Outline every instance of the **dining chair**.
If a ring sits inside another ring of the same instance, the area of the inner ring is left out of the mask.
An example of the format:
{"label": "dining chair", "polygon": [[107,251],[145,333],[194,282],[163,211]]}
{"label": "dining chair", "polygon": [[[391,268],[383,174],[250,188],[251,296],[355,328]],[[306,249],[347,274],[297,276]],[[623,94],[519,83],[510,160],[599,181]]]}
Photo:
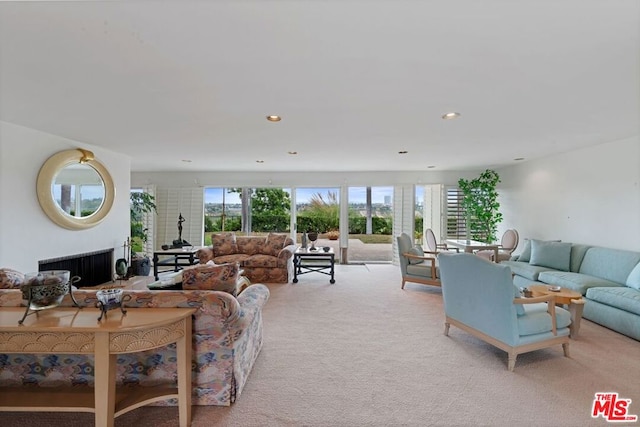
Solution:
{"label": "dining chair", "polygon": [[501,239],[501,242],[498,249],[497,259],[495,259],[495,252],[492,250],[487,250],[477,251],[475,254],[494,262],[498,263],[502,261],[509,260],[517,247],[519,242],[519,235],[516,229],[510,229],[505,231]]}
{"label": "dining chair", "polygon": [[427,247],[430,252],[437,253],[443,250],[449,250],[459,252],[459,248],[448,247],[446,243],[438,243],[435,235],[432,229],[429,228],[425,230],[425,236]]}

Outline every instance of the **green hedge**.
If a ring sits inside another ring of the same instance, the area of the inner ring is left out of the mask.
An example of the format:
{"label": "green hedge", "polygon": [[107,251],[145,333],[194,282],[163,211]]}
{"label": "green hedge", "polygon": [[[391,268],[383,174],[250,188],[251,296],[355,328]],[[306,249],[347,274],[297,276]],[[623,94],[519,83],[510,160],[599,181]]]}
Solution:
{"label": "green hedge", "polygon": [[[252,218],[252,231],[257,232],[290,232],[290,215],[284,215],[279,216],[269,215],[254,214]],[[314,231],[321,233],[325,233],[332,230],[339,230],[339,221],[337,218],[318,216],[298,216],[297,221],[297,232]],[[392,218],[386,217],[372,217],[372,234],[391,235],[393,228],[393,223]],[[359,216],[349,217],[349,234],[366,234],[366,217]],[[217,232],[222,231],[222,223],[221,218],[213,218],[205,215],[205,232]],[[241,231],[241,216],[227,216],[225,222],[225,231]],[[421,231],[423,222],[422,218],[415,218],[415,230]]]}

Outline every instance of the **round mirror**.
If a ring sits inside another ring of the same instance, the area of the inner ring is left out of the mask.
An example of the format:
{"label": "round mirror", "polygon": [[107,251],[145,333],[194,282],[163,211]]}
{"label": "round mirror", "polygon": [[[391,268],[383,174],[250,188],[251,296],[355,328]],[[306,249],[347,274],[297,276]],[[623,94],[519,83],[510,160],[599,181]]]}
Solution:
{"label": "round mirror", "polygon": [[90,151],[79,149],[62,151],[49,158],[42,167],[38,176],[37,185],[37,193],[40,204],[47,216],[57,224],[68,229],[85,229],[96,225],[104,219],[111,209],[115,196],[115,190],[111,176],[103,165],[95,159]]}

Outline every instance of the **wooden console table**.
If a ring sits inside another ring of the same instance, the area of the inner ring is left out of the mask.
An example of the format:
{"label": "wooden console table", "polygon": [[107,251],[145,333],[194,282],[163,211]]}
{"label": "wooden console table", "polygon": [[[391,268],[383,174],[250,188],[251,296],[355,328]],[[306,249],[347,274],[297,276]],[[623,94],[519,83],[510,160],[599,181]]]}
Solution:
{"label": "wooden console table", "polygon": [[[0,353],[71,354],[84,354],[95,355],[95,387],[56,387],[52,389],[44,387],[12,387],[0,388],[0,411],[38,411],[95,412],[95,427],[113,427],[115,417],[152,402],[172,398],[178,398],[179,421],[181,427],[188,427],[191,421],[191,317],[196,309],[184,308],[128,308],[125,316],[118,310],[109,311],[106,319],[98,322],[100,310],[92,308],[77,308],[57,307],[28,316],[21,326],[18,321],[24,313],[24,308],[2,307],[0,311]],[[116,358],[118,354],[129,353],[157,348],[175,342],[177,349],[177,387],[128,387],[116,390]]]}

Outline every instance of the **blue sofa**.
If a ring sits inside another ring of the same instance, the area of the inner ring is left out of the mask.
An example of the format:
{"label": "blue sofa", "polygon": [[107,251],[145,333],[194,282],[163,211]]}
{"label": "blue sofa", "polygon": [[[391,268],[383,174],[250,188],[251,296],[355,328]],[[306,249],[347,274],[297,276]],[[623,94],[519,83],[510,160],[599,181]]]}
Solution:
{"label": "blue sofa", "polygon": [[544,284],[564,287],[578,292],[583,295],[585,302],[583,317],[634,339],[640,340],[640,252],[621,250],[588,245],[554,241],[544,241],[532,239],[526,241],[524,249],[521,254],[501,263],[510,267],[514,277],[514,283],[520,287],[526,287],[532,284]]}

